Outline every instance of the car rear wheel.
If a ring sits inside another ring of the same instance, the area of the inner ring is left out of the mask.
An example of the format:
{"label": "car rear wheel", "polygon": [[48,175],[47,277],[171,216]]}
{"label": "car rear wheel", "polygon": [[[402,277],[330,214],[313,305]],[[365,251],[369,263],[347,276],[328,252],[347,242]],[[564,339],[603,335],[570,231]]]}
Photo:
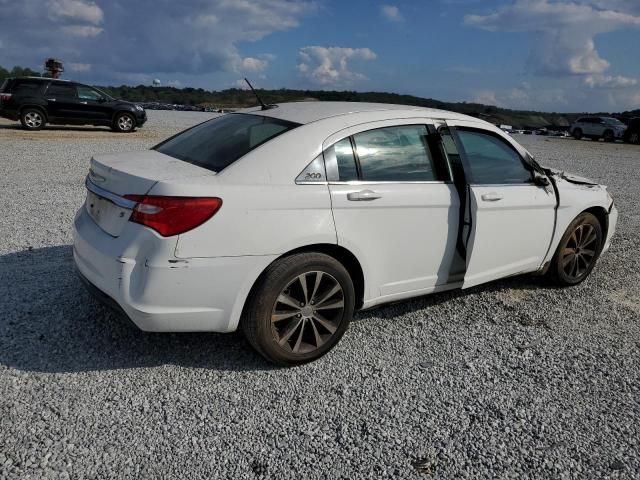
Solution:
{"label": "car rear wheel", "polygon": [[118,132],[125,133],[131,132],[135,130],[136,123],[135,119],[132,114],[126,113],[120,113],[115,117],[113,129]]}
{"label": "car rear wheel", "polygon": [[241,323],[242,330],[250,344],[268,360],[281,365],[295,365],[310,362],[324,355],[336,345],[346,330],[354,312],[355,294],[352,280],[343,265],[330,256],[319,253],[300,253],[276,261],[264,272],[249,298]]}
{"label": "car rear wheel", "polygon": [[578,140],[582,139],[583,135],[583,133],[581,129],[580,128],[576,128],[573,132],[573,137],[577,140]]}
{"label": "car rear wheel", "polygon": [[640,133],[632,133],[629,137],[629,143],[636,144],[640,144]]}
{"label": "car rear wheel", "polygon": [[21,123],[24,128],[28,130],[41,130],[46,124],[45,116],[42,111],[36,108],[27,108],[22,111],[20,117]]}
{"label": "car rear wheel", "polygon": [[566,286],[576,285],[585,280],[594,267],[602,249],[603,239],[602,228],[599,221],[593,214],[585,212],[581,214],[571,223],[560,242],[551,264],[549,272],[552,279],[559,285]]}

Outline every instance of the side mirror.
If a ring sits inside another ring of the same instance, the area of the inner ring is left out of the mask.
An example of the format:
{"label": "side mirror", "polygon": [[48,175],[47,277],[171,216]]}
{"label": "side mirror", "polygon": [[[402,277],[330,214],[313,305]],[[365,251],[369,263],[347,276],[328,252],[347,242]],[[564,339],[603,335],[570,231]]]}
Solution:
{"label": "side mirror", "polygon": [[536,174],[534,177],[534,181],[535,185],[543,187],[546,187],[550,185],[550,181],[547,177],[542,175]]}
{"label": "side mirror", "polygon": [[98,100],[99,103],[104,103],[108,100],[104,97],[100,97]]}

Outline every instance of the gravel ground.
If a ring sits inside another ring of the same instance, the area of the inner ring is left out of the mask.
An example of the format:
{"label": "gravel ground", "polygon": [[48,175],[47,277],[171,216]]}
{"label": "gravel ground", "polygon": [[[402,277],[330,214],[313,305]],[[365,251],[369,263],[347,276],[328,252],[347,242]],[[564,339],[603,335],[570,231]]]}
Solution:
{"label": "gravel ground", "polygon": [[640,147],[527,136],[518,137],[543,163],[594,178],[608,185],[620,209],[620,224],[613,246],[586,283],[571,289],[551,289],[540,278],[520,277],[461,292],[439,294],[360,313],[337,348],[319,362],[293,369],[274,369],[254,353],[239,334],[149,334],[138,331],[94,303],[73,274],[70,224],[84,197],[83,181],[91,154],[147,148],[177,130],[208,118],[204,113],[150,112],[150,123],[134,135],[117,135],[101,129],[53,129],[29,134],[16,129],[10,122],[0,122],[0,282],[0,478],[429,478],[479,477],[518,478],[640,478],[640,214]]}

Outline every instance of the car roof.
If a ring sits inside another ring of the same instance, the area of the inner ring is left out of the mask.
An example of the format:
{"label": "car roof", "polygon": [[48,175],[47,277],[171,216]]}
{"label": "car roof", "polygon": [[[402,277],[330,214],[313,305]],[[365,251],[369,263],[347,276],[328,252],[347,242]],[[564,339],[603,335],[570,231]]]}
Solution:
{"label": "car roof", "polygon": [[430,108],[406,105],[375,103],[357,102],[305,101],[278,104],[272,108],[263,111],[259,106],[240,110],[239,113],[248,113],[270,117],[302,124],[306,124],[333,117],[350,115],[369,112],[389,112],[389,118],[398,118],[404,115],[424,115],[429,117],[454,119],[471,119],[478,122],[478,119],[473,117],[448,111]]}

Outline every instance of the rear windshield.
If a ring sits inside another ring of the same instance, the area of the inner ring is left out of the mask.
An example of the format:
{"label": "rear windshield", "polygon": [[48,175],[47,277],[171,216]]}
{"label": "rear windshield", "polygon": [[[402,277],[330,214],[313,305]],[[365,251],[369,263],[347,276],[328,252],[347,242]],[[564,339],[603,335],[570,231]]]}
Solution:
{"label": "rear windshield", "polygon": [[299,124],[282,120],[258,115],[242,114],[227,114],[196,126],[177,135],[158,145],[154,149],[162,153],[216,172],[219,172],[252,150],[279,135],[299,126]]}

